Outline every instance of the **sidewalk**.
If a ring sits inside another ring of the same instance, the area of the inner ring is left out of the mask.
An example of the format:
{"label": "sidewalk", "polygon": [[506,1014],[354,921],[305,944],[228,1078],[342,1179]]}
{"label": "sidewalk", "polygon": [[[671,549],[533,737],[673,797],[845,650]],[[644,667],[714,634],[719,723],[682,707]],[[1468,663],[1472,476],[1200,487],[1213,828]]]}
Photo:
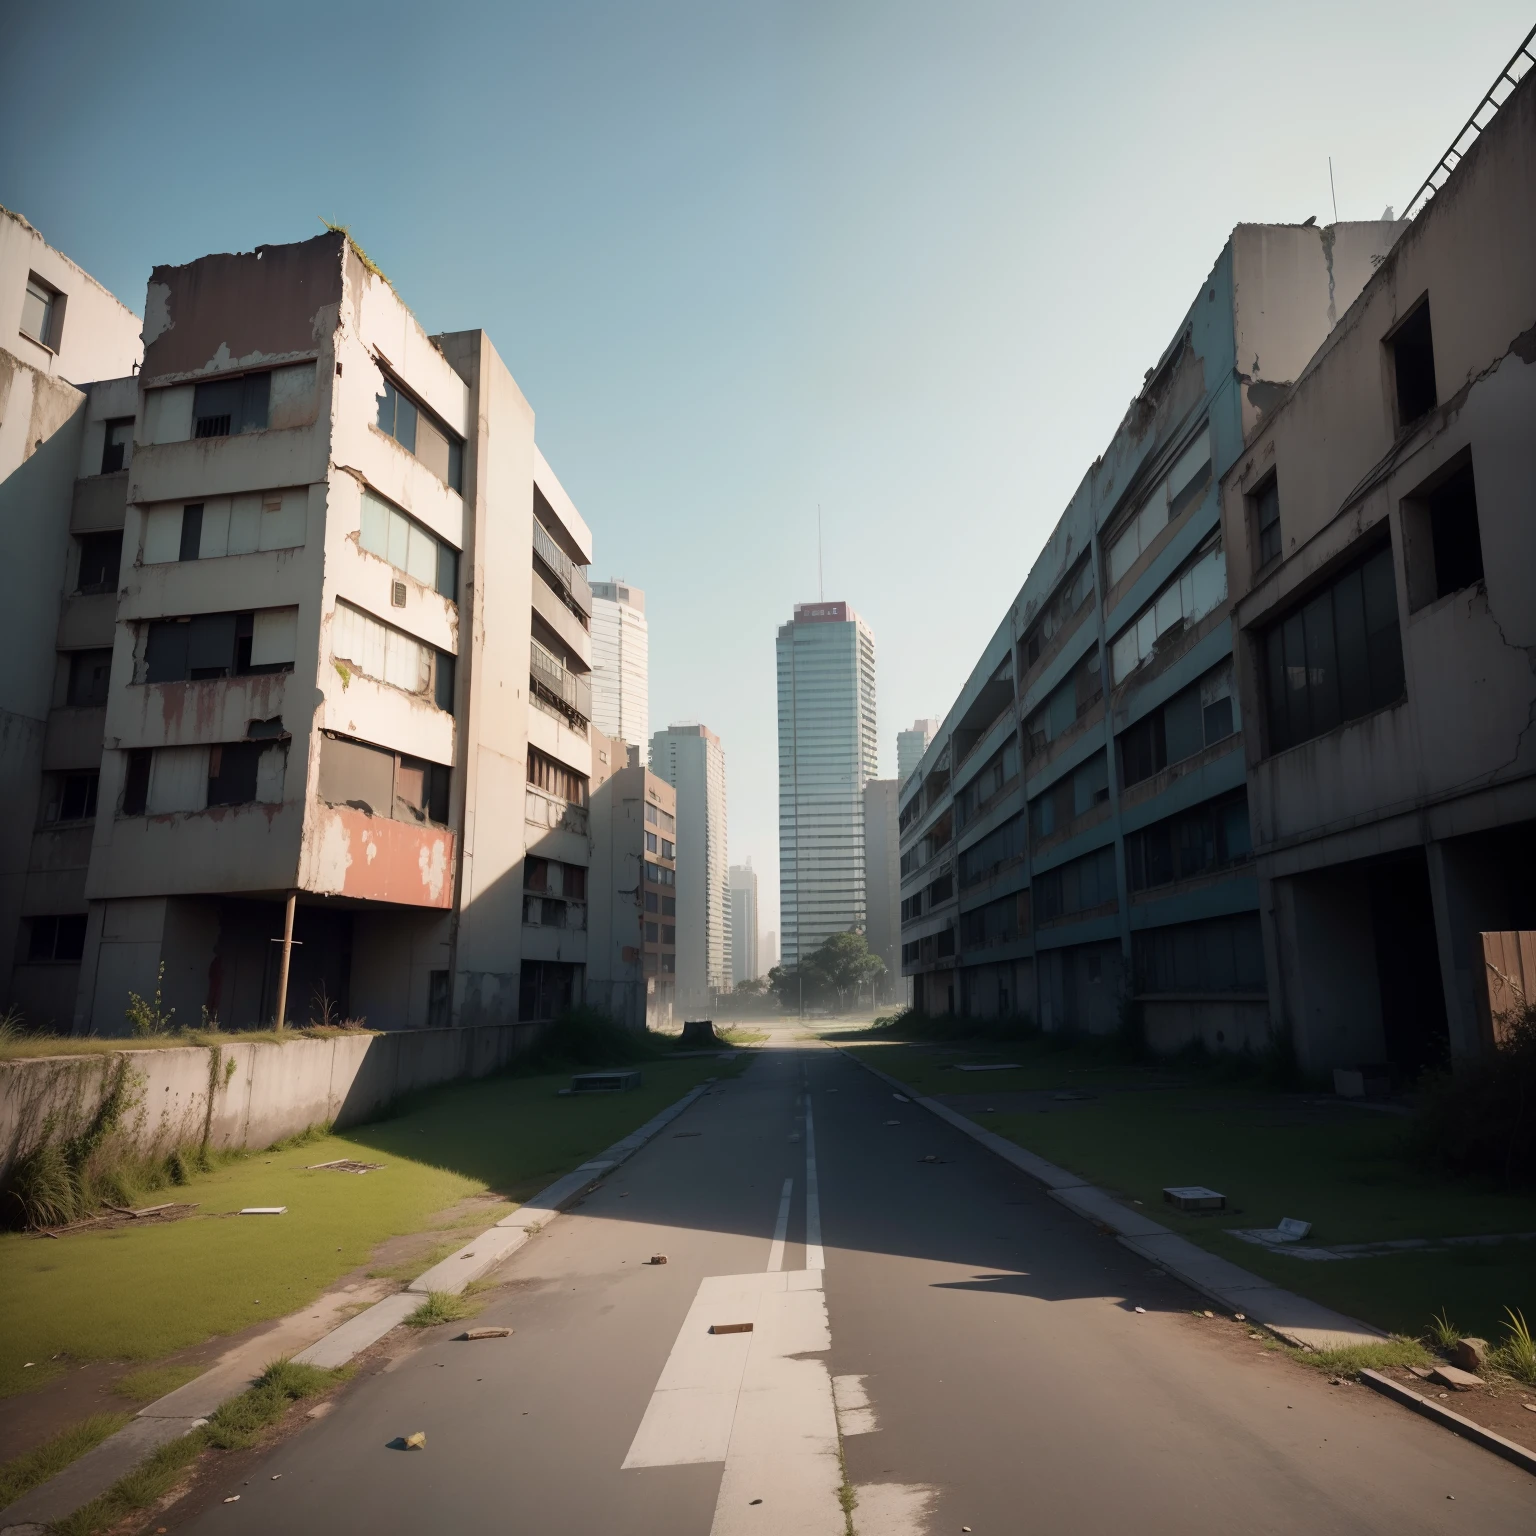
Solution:
{"label": "sidewalk", "polygon": [[202,1424],[225,1400],[246,1389],[275,1357],[291,1355],[297,1362],[332,1368],[345,1364],[403,1322],[433,1290],[456,1294],[494,1269],[680,1115],[717,1081],[710,1077],[627,1136],[530,1198],[518,1210],[419,1276],[401,1291],[386,1297],[351,1319],[338,1322],[336,1314],[353,1299],[345,1292],[332,1293],[222,1357],[209,1371],[141,1410],[130,1423],[47,1482],[35,1488],[0,1513],[0,1536],[32,1536],[104,1493],[155,1450]]}

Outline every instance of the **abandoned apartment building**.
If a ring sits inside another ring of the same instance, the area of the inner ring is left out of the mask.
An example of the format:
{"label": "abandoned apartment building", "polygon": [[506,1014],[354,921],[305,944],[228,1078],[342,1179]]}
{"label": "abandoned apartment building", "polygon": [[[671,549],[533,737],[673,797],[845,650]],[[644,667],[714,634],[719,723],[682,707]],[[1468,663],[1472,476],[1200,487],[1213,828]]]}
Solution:
{"label": "abandoned apartment building", "polygon": [[[287,1018],[360,1017],[376,1028],[546,1020],[583,997],[590,887],[590,532],[535,445],[533,411],[482,331],[428,337],[391,287],[342,233],[154,270],[147,289],[141,367],[137,319],[18,223],[0,248],[8,396],[0,398],[6,515],[24,534],[29,589],[0,616],[9,650],[39,674],[6,677],[5,784],[22,817],[8,820],[3,886],[8,1000],[37,1026],[121,1034],[130,992],[151,998],[163,966],[162,1007],[194,1025],[205,1011],[232,1028],[272,1021],[286,969]],[[72,352],[76,330],[97,333],[94,354]],[[14,360],[43,326],[42,353]]]}
{"label": "abandoned apartment building", "polygon": [[1536,81],[1527,76],[1411,223],[1238,228],[1103,458],[1096,462],[901,796],[903,962],[919,1006],[934,1012],[1031,1013],[1046,1030],[1115,1031],[1130,1013],[1153,1049],[1260,1050],[1286,1040],[1306,1070],[1384,1062],[1396,1079],[1486,1048],[1498,1027],[1488,1014],[1481,933],[1536,928],[1536,522],[1536,340]]}
{"label": "abandoned apartment building", "polygon": [[1386,1062],[1398,1077],[1491,1047],[1499,1021],[1489,1015],[1482,934],[1536,929],[1536,235],[1536,71],[1529,72],[1401,236],[1287,396],[1257,427],[1222,488],[1250,805],[1271,1003],[1307,1066]]}

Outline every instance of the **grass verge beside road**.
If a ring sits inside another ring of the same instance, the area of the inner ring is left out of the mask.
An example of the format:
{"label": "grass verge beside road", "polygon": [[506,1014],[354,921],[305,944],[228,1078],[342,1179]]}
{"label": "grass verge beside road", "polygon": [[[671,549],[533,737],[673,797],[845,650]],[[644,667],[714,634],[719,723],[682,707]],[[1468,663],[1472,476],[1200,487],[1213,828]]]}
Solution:
{"label": "grass verge beside road", "polygon": [[[151,1363],[204,1340],[285,1315],[311,1302],[344,1275],[366,1264],[376,1246],[387,1239],[431,1229],[454,1202],[489,1192],[519,1202],[631,1131],[705,1079],[739,1070],[726,1061],[706,1059],[646,1060],[642,1087],[623,1094],[558,1097],[569,1075],[501,1076],[432,1090],[398,1106],[392,1117],[292,1147],[252,1155],[191,1178],[176,1198],[199,1205],[195,1216],[162,1225],[76,1232],[56,1241],[25,1233],[0,1234],[0,1397],[39,1387],[74,1363],[104,1360]],[[385,1165],[364,1175],[311,1170],[310,1165],[346,1158]],[[245,1206],[287,1206],[282,1216],[238,1216]]]}
{"label": "grass verge beside road", "polygon": [[[1226,1228],[1272,1228],[1285,1216],[1313,1223],[1307,1246],[1536,1231],[1536,1198],[1429,1173],[1410,1159],[1406,1145],[1407,1120],[1314,1094],[1278,1093],[1167,1064],[1132,1066],[1083,1047],[1062,1050],[1044,1039],[976,1047],[846,1042],[856,1055],[927,1096],[943,1096],[984,1126],[1132,1202],[1139,1202],[1155,1220],[1266,1279],[1394,1333],[1419,1337],[1443,1308],[1462,1331],[1502,1340],[1506,1306],[1536,1313],[1536,1241],[1311,1262],[1241,1241]],[[1161,1198],[1165,1185],[1203,1184],[1226,1194],[1229,1210],[1206,1217],[1179,1212]],[[1014,1070],[969,1073],[956,1068],[988,1062],[1018,1062]]]}

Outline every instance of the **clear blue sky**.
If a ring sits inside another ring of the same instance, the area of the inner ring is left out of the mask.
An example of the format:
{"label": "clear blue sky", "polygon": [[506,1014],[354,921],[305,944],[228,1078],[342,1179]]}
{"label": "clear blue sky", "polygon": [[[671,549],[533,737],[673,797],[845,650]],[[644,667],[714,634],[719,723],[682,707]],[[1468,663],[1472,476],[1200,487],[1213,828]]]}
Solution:
{"label": "clear blue sky", "polygon": [[594,530],[597,576],[619,575],[647,589],[652,641],[652,724],[697,718],[719,733],[727,750],[731,861],[751,855],[764,878],[764,928],[777,928],[774,628],[816,590],[816,507],[824,508],[826,596],[853,602],[876,633],[882,770],[893,774],[895,730],[947,707],[1085,469],[1102,447],[1236,221],[1330,220],[1327,156],[1333,155],[1340,217],[1373,218],[1406,202],[1531,24],[1528,2],[1167,6],[879,3],[370,5],[49,4],[12,12],[0,72],[0,197],[137,310],[151,264],[312,236],[320,214],[349,224],[430,331],[485,327],[535,409],[539,442]]}

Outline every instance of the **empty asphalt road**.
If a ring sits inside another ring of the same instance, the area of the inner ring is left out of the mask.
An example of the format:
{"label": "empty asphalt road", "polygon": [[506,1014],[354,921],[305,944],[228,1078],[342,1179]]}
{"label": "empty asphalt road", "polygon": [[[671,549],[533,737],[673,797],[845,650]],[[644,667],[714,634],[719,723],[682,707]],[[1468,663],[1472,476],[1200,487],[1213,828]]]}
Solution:
{"label": "empty asphalt road", "polygon": [[[833,1050],[781,1031],[741,1075],[702,1098],[597,1191],[512,1258],[478,1323],[513,1326],[510,1339],[461,1344],[443,1327],[342,1392],[329,1414],[205,1488],[162,1525],[201,1533],[536,1532],[557,1536],[842,1535],[842,1469],[857,1495],[852,1524],[864,1536],[901,1532],[1048,1533],[1529,1533],[1536,1525],[1536,1479],[1357,1387],[1339,1388],[1189,1314],[1200,1300],[1050,1200],[1033,1184]],[[390,1448],[420,1429],[424,1451]]]}

